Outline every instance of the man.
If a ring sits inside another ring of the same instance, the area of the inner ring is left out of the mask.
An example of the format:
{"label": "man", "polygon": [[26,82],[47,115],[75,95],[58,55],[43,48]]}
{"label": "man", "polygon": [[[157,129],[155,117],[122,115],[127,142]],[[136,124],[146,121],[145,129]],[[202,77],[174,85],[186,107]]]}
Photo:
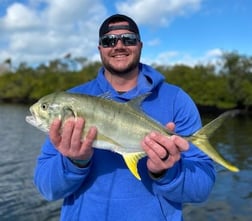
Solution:
{"label": "man", "polygon": [[[182,220],[182,205],[186,202],[201,202],[207,198],[212,188],[215,178],[215,172],[211,160],[197,148],[180,137],[175,135],[169,138],[153,131],[144,138],[140,144],[148,156],[139,161],[138,166],[141,181],[137,180],[130,172],[121,156],[113,152],[93,148],[92,144],[96,136],[97,130],[95,126],[89,129],[87,136],[81,141],[82,130],[85,126],[85,119],[69,119],[61,129],[61,120],[55,120],[51,125],[49,136],[42,148],[42,152],[38,159],[35,175],[35,183],[41,193],[49,200],[55,200],[64,198],[61,214],[61,220],[100,221],[106,220],[110,221],[121,220],[140,221],[144,220],[157,221],[165,220],[174,221]],[[142,102],[142,109],[150,116],[179,134],[185,136],[191,135],[201,127],[201,121],[196,106],[188,95],[180,88],[164,82],[164,77],[150,66],[140,63],[142,44],[138,27],[132,19],[124,15],[116,14],[106,19],[100,27],[99,36],[99,49],[103,66],[99,71],[96,79],[71,89],[70,92],[97,95],[109,93],[111,99],[121,102],[126,102],[137,96],[147,93],[151,94]]]}

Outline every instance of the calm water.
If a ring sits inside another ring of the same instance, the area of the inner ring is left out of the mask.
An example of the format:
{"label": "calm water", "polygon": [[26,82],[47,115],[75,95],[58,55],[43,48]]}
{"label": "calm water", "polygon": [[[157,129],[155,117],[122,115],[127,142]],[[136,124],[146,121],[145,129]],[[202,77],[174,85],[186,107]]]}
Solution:
{"label": "calm water", "polygon": [[[28,112],[28,107],[19,105],[0,105],[0,208],[0,221],[55,221],[59,219],[59,210],[61,202],[46,202],[38,193],[33,184],[33,172],[36,159],[40,151],[40,146],[44,139],[45,135],[41,132],[27,124],[24,119]],[[242,171],[238,173],[232,173],[223,169],[219,166],[216,166],[218,171],[217,180],[214,188],[208,200],[204,203],[200,204],[186,205],[184,211],[185,221],[200,221],[204,220],[209,221],[251,221],[252,213],[252,129],[252,118],[244,116],[240,116],[235,118],[228,120],[222,128],[216,133],[211,141],[220,151],[226,158],[235,163]],[[208,118],[203,120],[207,122],[212,118]]]}

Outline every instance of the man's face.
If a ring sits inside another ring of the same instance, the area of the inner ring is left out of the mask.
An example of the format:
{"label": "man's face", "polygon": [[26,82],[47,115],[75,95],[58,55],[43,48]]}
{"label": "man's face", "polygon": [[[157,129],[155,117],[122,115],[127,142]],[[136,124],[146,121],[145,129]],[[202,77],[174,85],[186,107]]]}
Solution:
{"label": "man's face", "polygon": [[[123,75],[128,73],[138,68],[138,66],[140,59],[142,46],[142,42],[138,41],[136,45],[132,46],[125,46],[122,41],[123,40],[118,40],[116,45],[112,47],[104,47],[101,45],[97,46],[100,52],[101,59],[106,70],[115,75]],[[133,33],[128,30],[113,30],[109,32],[105,35],[113,34],[117,35],[129,33]],[[111,24],[111,26],[118,25],[128,25],[128,23],[126,22],[119,22]]]}

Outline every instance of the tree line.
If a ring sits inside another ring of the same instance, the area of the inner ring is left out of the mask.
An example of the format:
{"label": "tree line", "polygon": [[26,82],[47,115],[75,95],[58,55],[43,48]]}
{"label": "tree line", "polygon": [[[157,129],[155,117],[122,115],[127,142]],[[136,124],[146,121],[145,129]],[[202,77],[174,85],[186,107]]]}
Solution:
{"label": "tree line", "polygon": [[[190,66],[181,64],[172,66],[166,65],[152,65],[165,76],[167,82],[180,86],[191,96],[198,106],[204,108],[229,109],[238,108],[248,110],[252,108],[252,57],[240,54],[237,52],[223,52],[220,61],[218,65],[200,65]],[[5,102],[31,103],[37,100],[44,95],[57,91],[65,90],[77,85],[91,80],[96,77],[98,69],[102,66],[100,62],[90,62],[85,58],[77,58],[69,59],[58,59],[50,61],[48,65],[42,64],[35,68],[30,67],[25,63],[21,63],[15,71],[9,71],[5,72],[0,75],[0,101]]]}

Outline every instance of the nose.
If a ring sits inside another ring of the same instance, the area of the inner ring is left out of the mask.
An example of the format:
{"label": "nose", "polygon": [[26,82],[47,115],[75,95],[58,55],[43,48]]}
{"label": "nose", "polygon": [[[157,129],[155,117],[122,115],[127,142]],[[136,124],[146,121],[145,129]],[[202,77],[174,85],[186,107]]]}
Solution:
{"label": "nose", "polygon": [[116,43],[115,47],[124,47],[124,45],[121,39],[118,39]]}

